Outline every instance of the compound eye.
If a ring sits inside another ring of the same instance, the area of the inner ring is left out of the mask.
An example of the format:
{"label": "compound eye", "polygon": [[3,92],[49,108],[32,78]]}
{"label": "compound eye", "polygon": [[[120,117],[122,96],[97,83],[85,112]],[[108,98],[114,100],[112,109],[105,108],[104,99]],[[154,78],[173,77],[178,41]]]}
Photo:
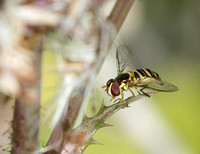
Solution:
{"label": "compound eye", "polygon": [[120,89],[118,83],[115,81],[114,81],[111,87],[111,92],[113,96],[118,96],[120,93]]}

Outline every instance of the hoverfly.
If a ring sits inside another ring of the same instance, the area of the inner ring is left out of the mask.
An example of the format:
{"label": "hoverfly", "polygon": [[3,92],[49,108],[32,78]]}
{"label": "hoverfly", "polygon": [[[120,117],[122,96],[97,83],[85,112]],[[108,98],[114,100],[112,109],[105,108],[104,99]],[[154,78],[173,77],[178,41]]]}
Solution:
{"label": "hoverfly", "polygon": [[150,97],[150,96],[142,90],[147,89],[151,89],[156,91],[169,92],[177,91],[178,89],[176,86],[170,83],[161,80],[160,76],[155,72],[147,68],[136,69],[134,72],[130,71],[124,72],[127,66],[134,62],[132,62],[132,59],[133,55],[130,49],[130,48],[125,45],[121,45],[117,48],[116,53],[116,58],[118,70],[118,76],[114,79],[110,79],[105,86],[102,86],[102,88],[105,88],[106,93],[110,96],[112,97],[110,101],[114,100],[115,98],[121,94],[121,98],[116,99],[114,102],[118,100],[123,100],[124,98],[124,91],[130,91],[133,96],[135,96],[135,95],[131,88],[135,88],[139,95],[143,94]]}

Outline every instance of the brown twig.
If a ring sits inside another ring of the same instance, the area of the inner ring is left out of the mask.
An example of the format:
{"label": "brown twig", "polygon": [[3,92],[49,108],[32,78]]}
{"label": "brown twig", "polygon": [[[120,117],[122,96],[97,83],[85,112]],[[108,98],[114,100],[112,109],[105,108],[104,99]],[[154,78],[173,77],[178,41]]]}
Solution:
{"label": "brown twig", "polygon": [[117,1],[109,17],[108,16],[108,20],[112,22],[115,27],[117,32],[119,32],[120,29],[130,10],[132,6],[132,5],[135,0],[117,0]]}
{"label": "brown twig", "polygon": [[[35,75],[35,80],[34,78],[35,83],[31,86],[30,85],[29,90],[33,91],[33,95],[29,97],[29,91],[24,87],[26,89],[22,89],[23,93],[23,94],[16,98],[15,103],[14,113],[13,124],[12,146],[12,153],[30,153],[38,149],[39,143],[38,141],[39,137],[39,125],[40,117],[39,119],[40,111],[40,78],[41,72],[40,74],[42,55],[42,47],[41,47],[36,51],[36,59],[35,59],[37,63],[35,65],[37,72],[36,70],[37,75]],[[41,39],[40,41],[36,43],[42,43]]]}

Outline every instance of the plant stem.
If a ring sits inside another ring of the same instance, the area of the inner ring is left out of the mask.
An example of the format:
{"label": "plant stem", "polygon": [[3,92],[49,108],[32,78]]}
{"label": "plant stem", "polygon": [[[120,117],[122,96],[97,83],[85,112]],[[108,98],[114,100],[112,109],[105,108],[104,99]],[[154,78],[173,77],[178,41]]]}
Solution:
{"label": "plant stem", "polygon": [[133,2],[136,0],[117,0],[117,1],[109,17],[108,16],[108,20],[112,22],[113,23],[115,27],[117,32],[119,32],[120,29],[123,23],[126,18],[128,13],[129,13],[130,7],[131,9]]}
{"label": "plant stem", "polygon": [[[13,124],[12,146],[12,153],[16,154],[21,153],[19,154],[24,154],[31,153],[39,149],[39,145],[38,141],[39,135],[39,131],[40,111],[40,75],[41,73],[37,73],[39,74],[35,76],[36,78],[36,83],[31,87],[29,88],[36,92],[35,94],[36,98],[32,100],[28,99],[24,99],[23,97],[19,98],[16,98],[15,103],[14,113]],[[42,56],[41,57],[42,50],[41,45],[36,52],[37,62],[35,66],[37,70],[37,72],[40,72]]]}

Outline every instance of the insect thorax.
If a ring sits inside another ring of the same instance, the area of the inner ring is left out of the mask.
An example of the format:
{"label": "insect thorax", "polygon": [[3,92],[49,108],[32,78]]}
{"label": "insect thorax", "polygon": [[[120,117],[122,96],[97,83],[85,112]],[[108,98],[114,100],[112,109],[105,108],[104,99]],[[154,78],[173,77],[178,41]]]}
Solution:
{"label": "insect thorax", "polygon": [[120,86],[122,82],[125,82],[130,80],[130,74],[128,73],[121,73],[123,74],[119,74],[115,79],[115,81],[117,81]]}

